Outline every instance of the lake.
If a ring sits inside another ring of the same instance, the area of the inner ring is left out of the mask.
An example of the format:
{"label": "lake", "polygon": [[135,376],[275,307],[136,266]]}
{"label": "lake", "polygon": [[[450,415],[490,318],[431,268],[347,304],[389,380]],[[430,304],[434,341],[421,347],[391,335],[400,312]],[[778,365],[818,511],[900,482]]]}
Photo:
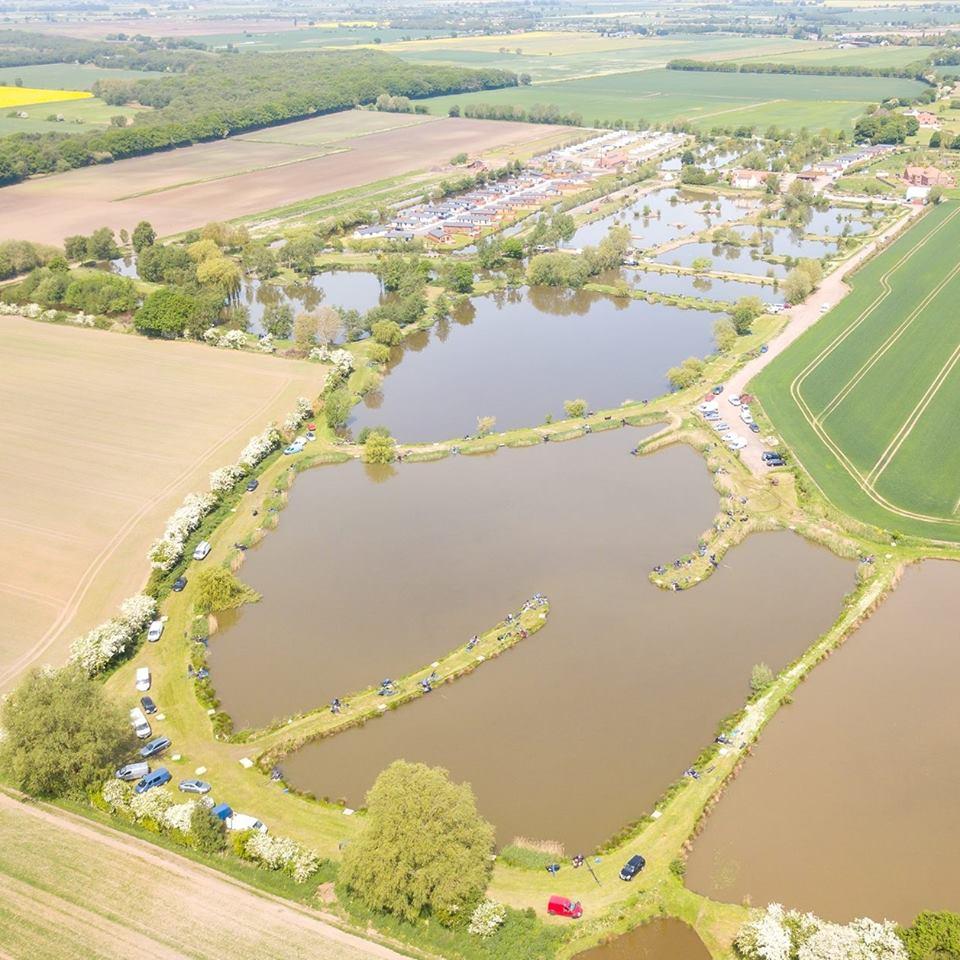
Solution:
{"label": "lake", "polygon": [[241,576],[263,595],[263,600],[223,620],[224,629],[210,640],[210,663],[218,694],[239,728],[303,710],[429,663],[494,624],[539,590],[552,600],[547,627],[475,673],[362,727],[304,748],[284,762],[285,775],[299,788],[359,805],[377,773],[397,756],[446,766],[454,778],[473,782],[481,811],[494,822],[502,843],[519,834],[562,841],[570,852],[590,849],[645,811],[712,739],[717,720],[743,705],[752,665],[763,660],[776,669],[797,656],[835,617],[853,578],[853,566],[787,532],[752,537],[726,557],[718,574],[694,589],[675,594],[648,583],[648,570],[693,548],[717,510],[717,499],[700,456],[681,446],[639,460],[628,455],[641,433],[627,427],[569,442],[392,468],[367,468],[358,462],[315,469],[298,477],[278,528],[249,554]]}
{"label": "lake", "polygon": [[666,371],[689,356],[707,356],[715,350],[712,329],[718,315],[704,310],[688,310],[578,290],[533,288],[501,291],[493,295],[475,298],[447,320],[405,339],[402,346],[395,348],[383,384],[354,408],[350,426],[355,433],[366,426],[385,425],[403,442],[428,441],[461,437],[476,431],[478,417],[495,416],[497,431],[541,424],[548,414],[560,420],[564,401],[583,397],[593,409],[617,407],[627,399],[651,399],[669,390]]}
{"label": "lake", "polygon": [[687,880],[690,887],[716,899],[737,901],[749,893],[755,906],[775,901],[841,921],[864,915],[909,923],[921,909],[960,911],[960,830],[956,829],[960,802],[960,706],[955,689],[960,670],[960,563],[930,561],[908,569],[899,587],[858,631],[796,691],[794,704],[780,711],[766,729],[754,754],[711,814],[688,863]]}

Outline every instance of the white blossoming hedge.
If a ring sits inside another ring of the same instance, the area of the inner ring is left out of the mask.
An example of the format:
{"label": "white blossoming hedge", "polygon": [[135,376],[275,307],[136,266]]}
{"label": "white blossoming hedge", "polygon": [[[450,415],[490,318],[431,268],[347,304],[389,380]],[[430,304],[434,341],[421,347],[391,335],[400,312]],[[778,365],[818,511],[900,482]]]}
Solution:
{"label": "white blossoming hedge", "polygon": [[241,330],[231,330],[223,331],[215,327],[210,327],[202,335],[203,340],[209,344],[218,347],[228,349],[243,349],[247,344],[247,337]]}
{"label": "white blossoming hedge", "polygon": [[145,594],[139,594],[126,599],[120,606],[119,614],[75,640],[71,648],[71,660],[78,664],[91,676],[101,671],[116,657],[125,651],[130,643],[154,617],[157,607],[155,599]]}
{"label": "white blossoming hedge", "polygon": [[308,355],[308,360],[320,362],[330,362],[333,366],[333,372],[337,380],[345,379],[353,371],[355,364],[354,355],[349,351],[342,348],[330,349],[326,346],[313,347]]}
{"label": "white blossoming hedge", "polygon": [[472,915],[468,928],[470,934],[485,938],[494,934],[505,921],[507,914],[506,908],[502,904],[489,900],[485,900],[476,907]]}
{"label": "white blossoming hedge", "polygon": [[259,463],[280,444],[282,437],[276,426],[272,425],[262,433],[251,438],[241,452],[238,462],[241,466],[251,469]]}
{"label": "white blossoming hedge", "polygon": [[319,869],[319,857],[316,852],[288,838],[255,832],[249,836],[244,845],[244,856],[271,870],[282,870],[290,874],[296,882],[303,883]]}
{"label": "white blossoming hedge", "polygon": [[209,476],[209,487],[211,492],[218,495],[227,494],[233,487],[245,474],[245,469],[239,464],[225,465],[211,472]]}
{"label": "white blossoming hedge", "polygon": [[259,338],[256,344],[256,348],[263,353],[274,353],[276,350],[272,336],[268,334]]}
{"label": "white blossoming hedge", "polygon": [[183,503],[168,520],[163,535],[151,546],[148,556],[153,567],[165,571],[171,569],[183,554],[184,545],[190,534],[199,527],[203,519],[217,503],[217,497],[211,493],[200,494],[192,493],[187,495]]}
{"label": "white blossoming hedge", "polygon": [[745,925],[738,935],[735,945],[739,954],[748,960],[877,960],[907,960],[907,952],[896,931],[896,925],[890,921],[879,922],[866,918],[857,919],[846,925],[825,921],[810,913],[802,914],[796,911],[786,911],[781,904],[770,904],[761,916]]}
{"label": "white blossoming hedge", "polygon": [[[193,814],[200,801],[194,800],[178,803],[173,794],[165,787],[154,788],[142,794],[136,794],[133,785],[113,778],[103,785],[101,795],[106,807],[113,813],[152,829],[174,831],[183,839],[191,836]],[[289,838],[252,832],[243,841],[242,856],[267,869],[288,872],[297,883],[303,883],[316,873],[320,865],[320,859],[316,852]]]}
{"label": "white blossoming hedge", "polygon": [[61,321],[88,328],[96,325],[96,316],[82,311],[72,313],[68,311],[52,309],[44,309],[40,304],[32,303],[20,305],[0,301],[0,315],[7,316],[22,316],[47,322],[56,322]]}
{"label": "white blossoming hedge", "polygon": [[312,411],[310,403],[306,398],[301,396],[297,398],[295,411],[289,415],[284,422],[283,427],[285,431],[289,433],[294,431],[311,415]]}

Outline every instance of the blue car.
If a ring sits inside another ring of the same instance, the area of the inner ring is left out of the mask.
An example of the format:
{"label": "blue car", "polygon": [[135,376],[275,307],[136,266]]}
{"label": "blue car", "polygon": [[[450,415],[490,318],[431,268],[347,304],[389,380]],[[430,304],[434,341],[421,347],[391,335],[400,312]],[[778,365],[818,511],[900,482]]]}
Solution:
{"label": "blue car", "polygon": [[167,769],[161,767],[145,776],[135,785],[135,793],[142,794],[155,787],[163,785],[171,780],[171,775]]}
{"label": "blue car", "polygon": [[163,752],[172,744],[168,737],[159,737],[150,741],[141,748],[139,752],[141,756],[145,759],[156,755]]}

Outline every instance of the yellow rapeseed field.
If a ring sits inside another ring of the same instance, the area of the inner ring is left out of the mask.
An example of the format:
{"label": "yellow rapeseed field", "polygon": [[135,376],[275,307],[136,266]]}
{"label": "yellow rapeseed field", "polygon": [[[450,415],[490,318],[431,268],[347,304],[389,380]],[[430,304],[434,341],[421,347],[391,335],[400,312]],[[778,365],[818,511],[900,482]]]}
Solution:
{"label": "yellow rapeseed field", "polygon": [[91,98],[93,94],[87,91],[76,91],[0,86],[0,110],[38,104]]}

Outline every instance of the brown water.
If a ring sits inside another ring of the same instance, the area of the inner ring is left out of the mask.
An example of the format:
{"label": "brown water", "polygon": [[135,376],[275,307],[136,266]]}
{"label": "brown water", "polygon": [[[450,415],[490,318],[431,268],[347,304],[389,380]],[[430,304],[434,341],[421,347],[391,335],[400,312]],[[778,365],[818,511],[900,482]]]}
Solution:
{"label": "brown water", "polygon": [[682,921],[671,918],[652,921],[606,944],[576,955],[575,960],[710,960],[710,954],[694,930]]}
{"label": "brown water", "polygon": [[719,314],[611,297],[581,290],[531,288],[476,298],[453,318],[407,340],[394,351],[390,372],[380,388],[355,409],[350,425],[355,432],[366,426],[385,425],[404,442],[447,439],[475,432],[478,417],[495,416],[498,431],[543,423],[546,415],[563,417],[563,401],[583,397],[594,409],[614,408],[625,400],[651,398],[668,391],[667,369],[690,356],[705,356],[715,351],[712,328]]}
{"label": "brown water", "polygon": [[749,893],[758,906],[773,900],[839,920],[865,915],[909,922],[920,909],[960,910],[960,831],[957,826],[960,809],[960,701],[955,690],[960,672],[960,564],[932,561],[908,570],[900,586],[877,613],[797,690],[794,704],[781,712],[768,727],[757,750],[714,811],[691,856],[687,876],[690,886],[710,896],[734,901]]}
{"label": "brown water", "polygon": [[[401,466],[388,479],[355,463],[313,470],[298,478],[278,529],[252,552],[242,574],[265,597],[211,642],[213,677],[226,709],[242,727],[304,709],[427,663],[490,626],[538,590],[551,597],[551,620],[544,630],[467,678],[363,728],[306,748],[284,765],[296,786],[358,805],[378,771],[397,756],[441,764],[475,785],[481,807],[506,841],[520,832],[589,849],[645,810],[711,739],[717,720],[742,704],[752,663],[763,660],[776,667],[796,656],[835,616],[852,576],[851,566],[787,533],[754,537],[727,557],[719,574],[690,592],[669,594],[648,584],[647,570],[692,548],[718,507],[701,458],[688,448],[672,448],[639,461],[628,454],[639,433],[621,429],[562,444]],[[787,582],[804,583],[803,593],[783,590]]]}

